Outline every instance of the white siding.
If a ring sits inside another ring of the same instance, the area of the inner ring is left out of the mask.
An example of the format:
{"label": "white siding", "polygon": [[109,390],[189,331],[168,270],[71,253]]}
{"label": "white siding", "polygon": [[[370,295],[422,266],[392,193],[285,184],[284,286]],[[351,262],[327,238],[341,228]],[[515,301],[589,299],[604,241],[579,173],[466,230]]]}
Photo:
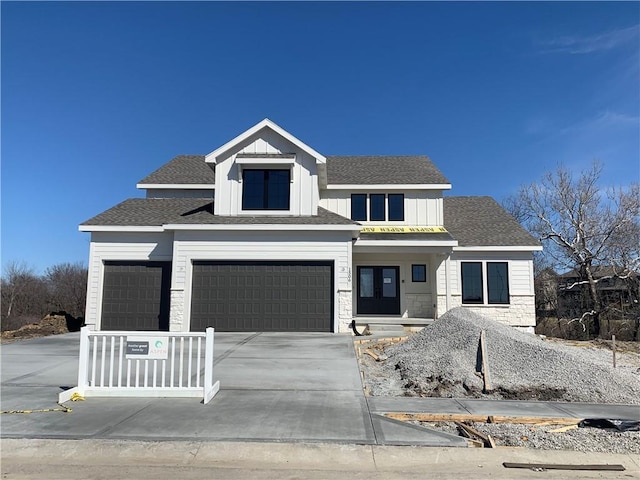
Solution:
{"label": "white siding", "polygon": [[[499,262],[508,262],[510,303],[506,305],[474,305],[465,307],[505,323],[516,326],[535,326],[535,312],[532,253],[528,252],[455,252],[451,255],[449,275],[450,300],[449,309],[462,305],[462,293],[460,271],[462,261]],[[438,311],[440,315],[446,311],[446,262],[442,260],[437,269],[438,301],[437,299]]]}
{"label": "white siding", "polygon": [[378,190],[374,189],[354,191],[338,190],[321,190],[320,195],[320,205],[324,208],[347,218],[351,217],[351,193],[404,193],[404,221],[382,222],[378,221],[374,222],[362,221],[363,225],[372,224],[378,225],[382,223],[392,225],[431,226],[443,226],[443,212],[442,191],[426,190],[405,190],[399,185],[397,190]]}
{"label": "white siding", "polygon": [[95,329],[100,329],[99,321],[101,316],[102,294],[102,284],[104,272],[104,262],[109,260],[134,261],[168,261],[172,260],[173,238],[173,233],[124,233],[94,232],[91,236],[90,251],[88,269],[88,277],[87,298],[85,318],[85,323]]}
{"label": "white siding", "polygon": [[[267,130],[262,130],[227,153],[225,158],[219,158],[216,167],[216,201],[214,206],[216,215],[242,215],[242,193],[241,170],[235,159],[236,154],[240,153],[253,154],[295,154],[295,163],[292,170],[292,178],[290,194],[290,211],[274,213],[289,215],[317,215],[318,197],[319,199],[316,160],[308,154],[274,132]],[[273,215],[274,211],[250,212],[251,215]],[[259,160],[268,168],[272,168],[268,158]]]}
{"label": "white siding", "polygon": [[334,261],[334,293],[335,297],[334,316],[334,327],[336,331],[344,331],[350,319],[340,314],[340,297],[336,292],[351,292],[351,234],[347,232],[316,232],[176,232],[174,250],[172,276],[172,301],[176,301],[182,292],[182,311],[171,308],[171,329],[188,331],[190,317],[192,264],[193,260],[234,260],[243,261],[252,260],[261,261],[294,260],[301,261]]}

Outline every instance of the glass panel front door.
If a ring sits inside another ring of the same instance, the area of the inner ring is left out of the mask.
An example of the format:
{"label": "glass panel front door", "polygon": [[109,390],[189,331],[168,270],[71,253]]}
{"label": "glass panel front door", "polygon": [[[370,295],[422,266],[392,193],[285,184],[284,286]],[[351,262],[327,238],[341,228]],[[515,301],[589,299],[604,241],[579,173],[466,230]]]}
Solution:
{"label": "glass panel front door", "polygon": [[357,314],[383,314],[396,315],[400,314],[399,267],[358,267],[358,286],[357,309]]}

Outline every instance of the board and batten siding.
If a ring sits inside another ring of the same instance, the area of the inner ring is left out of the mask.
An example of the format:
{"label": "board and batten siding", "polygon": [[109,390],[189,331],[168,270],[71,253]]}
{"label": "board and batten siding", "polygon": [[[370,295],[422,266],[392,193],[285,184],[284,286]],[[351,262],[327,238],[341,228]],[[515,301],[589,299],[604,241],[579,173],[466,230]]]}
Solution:
{"label": "board and batten siding", "polygon": [[91,329],[100,329],[104,271],[104,261],[171,261],[173,256],[173,233],[132,233],[92,232],[91,237],[88,271],[86,312],[85,317],[85,322]]}
{"label": "board and batten siding", "polygon": [[[242,215],[242,190],[241,167],[234,161],[238,153],[259,155],[272,154],[295,154],[295,161],[292,171],[290,195],[290,210],[285,212],[278,212],[289,215],[316,215],[319,196],[316,160],[311,156],[274,132],[267,130],[261,130],[234,149],[229,151],[224,158],[218,158],[215,171],[216,179],[216,188],[214,209],[216,215]],[[266,168],[287,168],[269,164],[269,158],[259,159],[257,164],[264,164]],[[268,214],[274,215],[272,211],[256,212],[252,210],[251,215]]]}
{"label": "board and batten siding", "polygon": [[190,317],[193,262],[198,260],[221,261],[334,261],[334,331],[346,331],[351,317],[345,314],[340,315],[340,292],[347,292],[351,295],[351,277],[352,245],[350,232],[324,232],[320,231],[298,232],[287,231],[279,232],[186,232],[176,231],[175,237],[171,289],[171,302],[170,327],[172,331],[188,331]]}
{"label": "board and batten siding", "polygon": [[[443,206],[442,191],[426,190],[404,190],[400,185],[397,190],[364,189],[355,191],[329,189],[320,191],[320,206],[347,218],[351,218],[351,195],[355,193],[374,194],[404,193],[404,221],[393,221],[383,222],[393,225],[430,226],[443,226]],[[379,225],[380,221],[371,222],[367,221],[361,221],[365,226],[369,223]]]}

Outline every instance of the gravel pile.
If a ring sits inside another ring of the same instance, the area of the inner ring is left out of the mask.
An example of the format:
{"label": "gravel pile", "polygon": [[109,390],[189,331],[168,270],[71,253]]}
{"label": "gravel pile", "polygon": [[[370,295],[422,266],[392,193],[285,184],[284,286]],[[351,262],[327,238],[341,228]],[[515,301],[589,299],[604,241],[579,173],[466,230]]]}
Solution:
{"label": "gravel pile", "polygon": [[[406,388],[413,390],[417,395],[443,397],[488,396],[494,398],[552,400],[583,402],[640,404],[640,375],[629,370],[613,369],[601,353],[567,347],[545,341],[534,335],[522,332],[462,308],[457,308],[449,311],[432,324],[402,343],[384,349],[389,358],[385,363],[398,369]],[[479,339],[481,330],[485,330],[493,392],[487,395],[482,393],[484,384],[480,373]]]}

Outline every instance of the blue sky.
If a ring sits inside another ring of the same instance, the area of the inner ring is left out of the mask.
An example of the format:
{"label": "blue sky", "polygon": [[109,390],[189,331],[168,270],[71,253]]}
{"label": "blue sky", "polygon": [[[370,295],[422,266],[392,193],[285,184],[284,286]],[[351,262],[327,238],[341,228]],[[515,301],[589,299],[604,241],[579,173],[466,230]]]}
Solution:
{"label": "blue sky", "polygon": [[176,155],[184,153],[207,154],[266,116],[323,154],[428,154],[453,184],[452,195],[491,195],[499,201],[560,163],[577,170],[588,166],[595,157],[604,163],[603,185],[623,185],[640,180],[640,5],[636,2],[358,3],[89,2],[1,2],[1,83],[2,265],[23,260],[40,271],[59,262],[87,261],[90,234],[78,232],[78,224],[127,198],[144,195],[134,187],[139,180]]}

